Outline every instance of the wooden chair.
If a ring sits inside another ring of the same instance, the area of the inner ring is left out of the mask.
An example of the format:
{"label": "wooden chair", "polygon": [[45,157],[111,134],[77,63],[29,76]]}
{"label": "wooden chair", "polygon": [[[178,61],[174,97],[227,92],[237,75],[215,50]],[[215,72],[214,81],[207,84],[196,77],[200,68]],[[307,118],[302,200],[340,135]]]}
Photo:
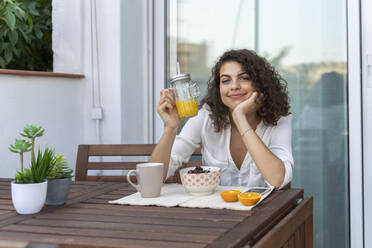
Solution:
{"label": "wooden chair", "polygon": [[[88,170],[127,170],[136,169],[136,164],[140,163],[144,163],[144,161],[132,161],[128,162],[124,161],[120,162],[90,162],[88,158],[94,156],[105,157],[112,156],[119,157],[150,156],[156,144],[113,144],[91,145],[87,145],[79,145],[78,149],[75,180],[78,181],[107,181],[111,182],[118,181],[126,181],[126,176],[92,176],[88,175]],[[176,170],[175,176],[169,178],[166,182],[169,183],[180,183],[179,173]],[[192,166],[201,165],[201,158],[200,161],[191,161],[185,164],[180,168]],[[201,150],[199,147],[193,154],[193,155],[201,157]]]}

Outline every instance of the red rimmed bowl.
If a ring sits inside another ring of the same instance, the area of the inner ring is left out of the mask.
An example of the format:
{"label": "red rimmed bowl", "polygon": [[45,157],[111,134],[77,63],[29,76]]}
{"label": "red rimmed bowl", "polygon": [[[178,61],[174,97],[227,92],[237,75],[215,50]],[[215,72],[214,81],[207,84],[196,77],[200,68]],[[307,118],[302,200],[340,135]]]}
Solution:
{"label": "red rimmed bowl", "polygon": [[196,167],[191,167],[185,168],[180,170],[180,177],[183,185],[186,191],[192,195],[198,195],[200,196],[205,195],[209,195],[215,192],[216,187],[220,184],[221,173],[221,169],[219,167],[209,166],[201,166],[202,170],[207,172],[201,173],[192,173]]}

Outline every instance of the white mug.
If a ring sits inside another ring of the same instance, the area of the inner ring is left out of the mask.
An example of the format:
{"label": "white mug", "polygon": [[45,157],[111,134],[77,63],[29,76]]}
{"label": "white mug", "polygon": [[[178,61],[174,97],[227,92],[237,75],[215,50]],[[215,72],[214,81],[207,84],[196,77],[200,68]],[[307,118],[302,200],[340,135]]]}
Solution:
{"label": "white mug", "polygon": [[[140,193],[143,198],[159,197],[161,189],[163,182],[163,175],[164,163],[143,163],[136,165],[136,170],[130,170],[127,174],[127,181]],[[133,173],[137,174],[136,175],[138,184],[134,184],[130,179],[130,175]]]}

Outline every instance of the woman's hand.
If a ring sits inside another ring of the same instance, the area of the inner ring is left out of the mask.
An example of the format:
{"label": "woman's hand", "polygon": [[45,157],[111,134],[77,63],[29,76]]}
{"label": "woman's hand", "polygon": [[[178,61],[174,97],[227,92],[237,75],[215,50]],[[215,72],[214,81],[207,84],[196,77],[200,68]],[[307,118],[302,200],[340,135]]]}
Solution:
{"label": "woman's hand", "polygon": [[169,89],[165,89],[160,91],[160,97],[161,97],[157,105],[157,112],[163,121],[165,125],[165,127],[167,127],[178,130],[180,123],[180,119],[178,115],[175,103],[173,91]]}
{"label": "woman's hand", "polygon": [[251,96],[247,99],[236,106],[232,113],[232,115],[234,119],[240,116],[249,116],[255,114],[258,109],[260,106],[262,95],[255,91],[256,92],[253,92]]}

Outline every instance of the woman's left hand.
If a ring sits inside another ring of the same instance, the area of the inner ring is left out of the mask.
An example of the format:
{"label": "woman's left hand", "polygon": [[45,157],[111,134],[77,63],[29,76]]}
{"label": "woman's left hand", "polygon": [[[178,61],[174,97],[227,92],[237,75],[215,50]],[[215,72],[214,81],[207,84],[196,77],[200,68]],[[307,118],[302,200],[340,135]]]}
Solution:
{"label": "woman's left hand", "polygon": [[242,115],[243,116],[248,116],[255,113],[258,109],[260,106],[262,95],[255,91],[256,92],[253,92],[251,96],[247,99],[236,106],[232,113],[232,115],[234,118]]}

